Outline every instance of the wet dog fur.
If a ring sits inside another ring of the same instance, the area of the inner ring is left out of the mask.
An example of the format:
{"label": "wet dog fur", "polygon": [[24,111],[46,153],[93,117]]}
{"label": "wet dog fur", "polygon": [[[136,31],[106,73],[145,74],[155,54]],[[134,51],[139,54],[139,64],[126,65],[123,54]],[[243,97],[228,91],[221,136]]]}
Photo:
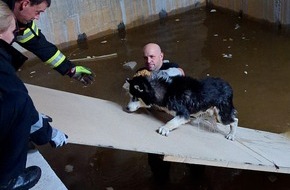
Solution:
{"label": "wet dog fur", "polygon": [[214,117],[214,120],[230,127],[230,131],[226,136],[227,139],[234,140],[238,121],[236,117],[236,111],[233,104],[233,91],[230,85],[225,81],[219,78],[209,77],[199,80],[186,76],[179,76],[173,77],[163,76],[154,71],[150,76],[137,76],[127,80],[129,84],[129,92],[131,96],[131,99],[126,108],[127,112],[133,112],[142,107],[147,107],[156,106],[161,108],[175,117],[157,130],[162,136],[168,136],[169,132],[179,127],[180,125],[188,123],[193,117],[196,118],[202,115],[206,114],[207,116]]}

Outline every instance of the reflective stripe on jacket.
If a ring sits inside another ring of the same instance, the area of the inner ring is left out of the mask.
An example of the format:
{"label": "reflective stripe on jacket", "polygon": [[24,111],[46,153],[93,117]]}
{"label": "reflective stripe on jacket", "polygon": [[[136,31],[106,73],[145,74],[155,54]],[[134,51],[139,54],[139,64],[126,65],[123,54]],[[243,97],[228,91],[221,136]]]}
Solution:
{"label": "reflective stripe on jacket", "polygon": [[45,63],[50,64],[53,68],[54,66],[54,68],[59,66],[65,59],[66,58],[65,55],[64,55],[58,50],[50,59],[45,62]]}
{"label": "reflective stripe on jacket", "polygon": [[20,43],[25,43],[32,39],[34,37],[39,35],[39,30],[36,24],[34,23],[36,22],[32,22],[32,23],[31,27],[26,28],[23,33],[22,35],[18,35],[17,37],[17,41]]}

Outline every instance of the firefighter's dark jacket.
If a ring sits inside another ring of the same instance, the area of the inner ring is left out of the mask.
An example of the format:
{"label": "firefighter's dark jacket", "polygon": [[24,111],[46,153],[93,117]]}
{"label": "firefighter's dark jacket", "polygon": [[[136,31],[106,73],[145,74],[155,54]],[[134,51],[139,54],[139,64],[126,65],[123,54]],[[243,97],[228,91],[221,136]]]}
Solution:
{"label": "firefighter's dark jacket", "polygon": [[[16,38],[16,42],[21,46],[29,51],[33,53],[43,61],[51,66],[56,70],[63,75],[68,74],[71,68],[75,66],[73,63],[69,61],[61,51],[53,44],[47,41],[45,37],[37,27],[35,23],[33,21],[29,23],[24,25],[24,24],[18,22],[18,25],[20,29],[20,31]],[[15,4],[15,0],[3,0],[10,8],[13,11]],[[15,66],[19,68],[19,65]]]}
{"label": "firefighter's dark jacket", "polygon": [[[16,74],[15,66],[14,68],[12,65],[21,65],[28,59],[12,46],[1,39],[0,40],[0,101],[6,101],[2,99],[4,97],[12,91],[18,93],[18,91],[20,95],[25,95],[29,96],[27,89],[21,79],[20,80]],[[41,128],[41,130],[37,131],[30,135],[31,140],[37,144],[40,145],[48,143],[51,138],[52,130],[51,126],[48,125]],[[36,123],[39,119],[39,115],[33,104],[31,104],[29,110],[31,118],[29,125],[30,126]],[[5,109],[11,109],[10,107]]]}

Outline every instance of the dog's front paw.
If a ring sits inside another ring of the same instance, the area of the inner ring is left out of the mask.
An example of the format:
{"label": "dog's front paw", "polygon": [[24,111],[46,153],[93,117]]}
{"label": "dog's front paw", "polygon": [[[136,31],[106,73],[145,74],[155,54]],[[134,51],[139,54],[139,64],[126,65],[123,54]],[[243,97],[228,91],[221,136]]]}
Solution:
{"label": "dog's front paw", "polygon": [[167,127],[163,126],[158,129],[158,133],[164,136],[168,136],[168,135],[170,131],[171,130]]}
{"label": "dog's front paw", "polygon": [[235,138],[233,134],[229,133],[230,134],[226,135],[226,137],[229,141],[230,140],[234,141],[235,139]]}

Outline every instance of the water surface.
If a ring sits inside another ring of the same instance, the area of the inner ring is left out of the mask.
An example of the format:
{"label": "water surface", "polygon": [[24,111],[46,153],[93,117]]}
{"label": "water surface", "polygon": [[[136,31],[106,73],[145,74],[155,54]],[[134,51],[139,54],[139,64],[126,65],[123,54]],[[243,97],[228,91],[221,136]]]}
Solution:
{"label": "water surface", "polygon": [[[91,68],[96,74],[96,79],[93,85],[84,88],[76,82],[66,77],[63,77],[37,61],[26,64],[19,73],[20,77],[27,83],[33,84],[94,97],[112,101],[124,105],[128,102],[128,98],[122,89],[125,79],[132,76],[137,68],[143,66],[142,47],[149,42],[156,42],[161,46],[165,54],[165,58],[178,63],[184,70],[187,75],[197,78],[208,76],[220,77],[228,81],[234,89],[234,103],[238,112],[239,126],[278,133],[289,131],[290,125],[290,88],[288,84],[290,80],[290,70],[289,35],[266,25],[241,18],[238,14],[219,11],[212,13],[204,8],[190,11],[183,14],[168,18],[164,23],[156,22],[132,29],[127,31],[124,40],[117,34],[91,40],[85,45],[71,47],[63,51],[70,59],[116,53],[118,57],[103,60],[80,63]],[[288,182],[290,179],[288,175],[210,167],[206,167],[204,174],[198,179],[191,173],[189,167],[185,164],[172,163],[169,182],[160,184],[153,180],[150,169],[147,163],[147,154],[141,153],[69,144],[61,149],[54,150],[47,146],[41,147],[41,151],[61,179],[69,189],[104,189],[111,187],[116,190],[121,189],[212,189],[216,190],[235,189],[290,189]],[[135,60],[138,64],[134,70],[123,69],[123,63]],[[73,166],[73,172],[65,172],[65,166]],[[85,130],[81,125],[79,130]]]}

